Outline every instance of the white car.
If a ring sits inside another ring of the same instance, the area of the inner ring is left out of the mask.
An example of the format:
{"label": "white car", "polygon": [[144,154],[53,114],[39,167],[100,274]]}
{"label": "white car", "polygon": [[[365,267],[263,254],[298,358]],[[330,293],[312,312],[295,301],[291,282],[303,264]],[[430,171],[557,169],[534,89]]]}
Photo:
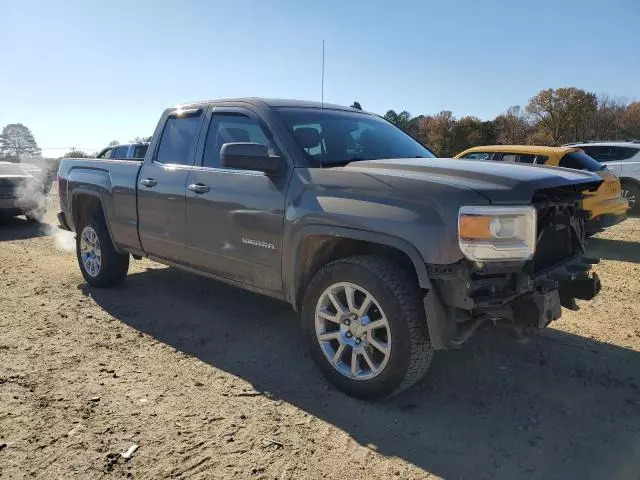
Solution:
{"label": "white car", "polygon": [[638,200],[640,197],[640,141],[629,141],[627,142],[617,141],[603,142],[573,143],[570,145],[583,149],[587,155],[604,164],[620,178],[622,193],[623,197],[628,200],[631,212],[636,213],[640,213],[640,204]]}

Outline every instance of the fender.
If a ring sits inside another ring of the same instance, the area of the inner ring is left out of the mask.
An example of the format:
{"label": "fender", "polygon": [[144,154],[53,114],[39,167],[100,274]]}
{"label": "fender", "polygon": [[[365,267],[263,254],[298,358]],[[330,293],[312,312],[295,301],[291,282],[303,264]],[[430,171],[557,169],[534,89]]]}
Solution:
{"label": "fender", "polygon": [[427,290],[431,289],[431,283],[429,279],[425,263],[417,249],[407,241],[394,236],[376,232],[372,232],[342,227],[337,227],[325,225],[308,225],[299,230],[293,240],[293,255],[284,257],[289,259],[289,264],[285,266],[285,287],[288,292],[287,297],[292,305],[296,308],[297,286],[300,273],[298,270],[298,260],[299,248],[304,238],[310,235],[323,235],[370,242],[394,248],[406,254],[411,261],[417,274],[420,287]]}
{"label": "fender", "polygon": [[75,224],[75,216],[73,208],[75,204],[75,200],[78,195],[84,195],[94,197],[99,203],[102,210],[109,235],[115,250],[119,253],[129,253],[120,249],[114,241],[114,237],[111,228],[111,224],[109,220],[109,214],[102,197],[101,193],[87,188],[77,188],[71,191],[71,200],[69,208],[73,225],[73,229],[78,235],[77,227]]}

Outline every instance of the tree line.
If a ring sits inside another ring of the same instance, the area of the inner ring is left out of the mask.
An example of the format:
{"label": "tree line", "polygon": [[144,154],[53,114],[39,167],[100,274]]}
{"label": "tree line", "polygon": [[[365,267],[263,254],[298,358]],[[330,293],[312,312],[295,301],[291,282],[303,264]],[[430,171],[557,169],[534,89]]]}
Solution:
{"label": "tree line", "polygon": [[473,116],[455,117],[451,111],[442,111],[434,115],[421,115],[414,117],[407,111],[388,110],[384,117],[422,143],[428,146],[440,157],[450,157],[470,147],[495,144],[524,144],[557,146],[565,143],[589,140],[617,140],[640,139],[640,101],[631,102],[605,95],[598,95],[574,87],[543,90],[530,99],[526,107],[512,106],[492,120],[483,121]]}

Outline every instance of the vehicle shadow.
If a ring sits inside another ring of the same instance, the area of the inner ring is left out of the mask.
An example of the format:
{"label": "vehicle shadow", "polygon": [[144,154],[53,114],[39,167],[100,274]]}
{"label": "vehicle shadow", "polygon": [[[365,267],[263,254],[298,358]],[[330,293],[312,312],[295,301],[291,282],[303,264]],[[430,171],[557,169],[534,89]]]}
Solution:
{"label": "vehicle shadow", "polygon": [[633,242],[621,240],[602,238],[594,238],[588,239],[587,250],[589,254],[604,259],[640,263],[640,242]]}
{"label": "vehicle shadow", "polygon": [[45,236],[49,235],[50,228],[47,224],[43,223],[29,221],[25,217],[19,216],[12,217],[0,215],[0,241],[7,241],[20,240]]}
{"label": "vehicle shadow", "polygon": [[183,352],[248,381],[258,390],[265,391],[346,432],[356,441],[386,456],[401,458],[445,479],[473,478],[510,479],[523,477],[551,479],[586,478],[636,479],[640,468],[640,353],[551,329],[526,345],[517,343],[503,332],[483,331],[461,350],[437,354],[425,382],[396,397],[380,402],[357,401],[329,387],[314,367],[301,340],[299,321],[288,305],[170,268],[160,268],[130,275],[121,289],[99,290],[83,285],[79,286],[115,318]]}

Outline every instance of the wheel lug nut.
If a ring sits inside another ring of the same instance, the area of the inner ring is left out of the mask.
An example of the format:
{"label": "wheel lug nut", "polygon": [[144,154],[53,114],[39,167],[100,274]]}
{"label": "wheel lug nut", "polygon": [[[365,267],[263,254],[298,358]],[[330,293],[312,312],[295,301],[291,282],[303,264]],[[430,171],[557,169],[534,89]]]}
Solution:
{"label": "wheel lug nut", "polygon": [[350,324],[350,320],[348,319],[347,318],[344,322],[345,325],[349,326]]}
{"label": "wheel lug nut", "polygon": [[361,341],[358,337],[355,341],[356,344],[360,344]]}
{"label": "wheel lug nut", "polygon": [[352,336],[351,332],[347,332],[346,335],[348,338],[351,338]]}

